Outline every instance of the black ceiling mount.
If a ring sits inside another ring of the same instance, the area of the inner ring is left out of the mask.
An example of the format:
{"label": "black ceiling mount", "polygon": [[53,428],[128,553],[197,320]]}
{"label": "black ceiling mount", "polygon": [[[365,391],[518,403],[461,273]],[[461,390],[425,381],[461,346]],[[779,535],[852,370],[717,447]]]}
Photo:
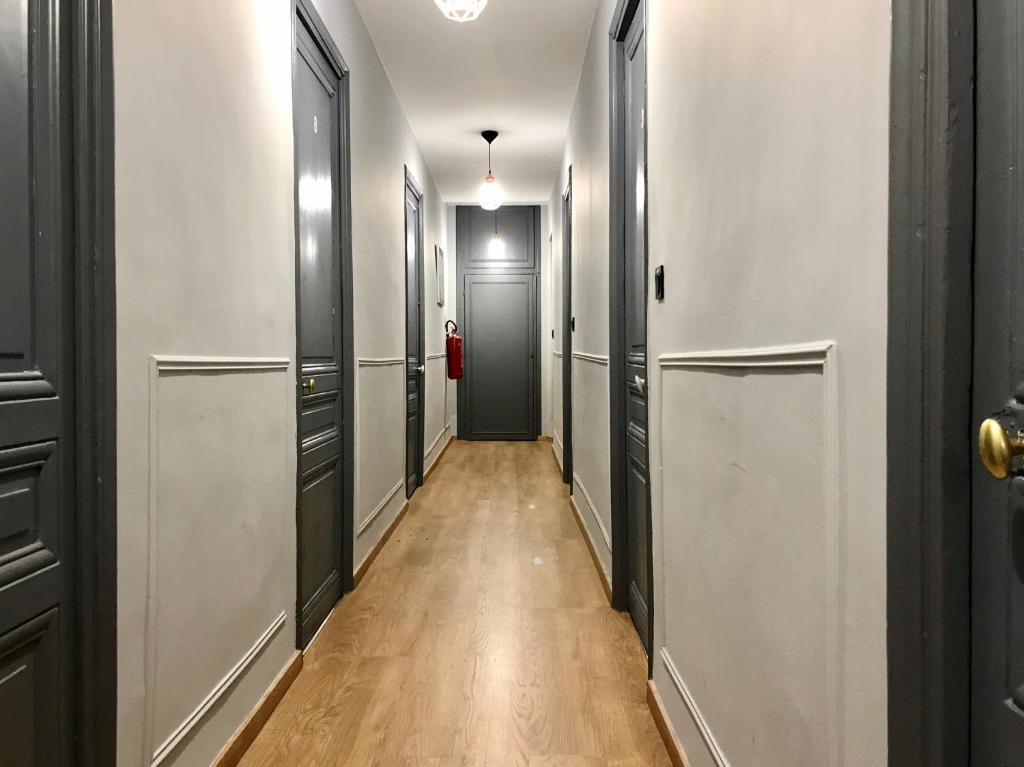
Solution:
{"label": "black ceiling mount", "polygon": [[492,130],[485,130],[481,132],[481,135],[488,144],[491,144],[499,135],[498,131]]}

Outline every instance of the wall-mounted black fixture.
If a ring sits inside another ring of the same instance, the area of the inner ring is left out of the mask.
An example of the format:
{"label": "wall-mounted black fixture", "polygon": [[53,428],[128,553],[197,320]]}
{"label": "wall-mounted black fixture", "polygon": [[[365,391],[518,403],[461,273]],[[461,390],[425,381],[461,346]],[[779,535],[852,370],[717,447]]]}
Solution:
{"label": "wall-mounted black fixture", "polygon": [[570,328],[573,333],[575,330],[575,317],[573,316],[570,321]]}
{"label": "wall-mounted black fixture", "polygon": [[660,301],[664,300],[665,293],[664,276],[664,265],[659,265],[655,270],[654,280],[655,286],[655,298]]}

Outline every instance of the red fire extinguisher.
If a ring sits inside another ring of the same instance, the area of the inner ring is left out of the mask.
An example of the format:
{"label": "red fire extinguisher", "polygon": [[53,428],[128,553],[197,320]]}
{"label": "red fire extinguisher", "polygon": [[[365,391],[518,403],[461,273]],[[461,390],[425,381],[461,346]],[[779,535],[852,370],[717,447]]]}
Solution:
{"label": "red fire extinguisher", "polygon": [[[447,335],[446,340],[447,374],[448,378],[452,380],[459,380],[463,378],[463,341],[462,337],[458,335],[458,329],[455,322],[448,320],[445,324],[445,330]],[[447,326],[452,325],[451,331]]]}

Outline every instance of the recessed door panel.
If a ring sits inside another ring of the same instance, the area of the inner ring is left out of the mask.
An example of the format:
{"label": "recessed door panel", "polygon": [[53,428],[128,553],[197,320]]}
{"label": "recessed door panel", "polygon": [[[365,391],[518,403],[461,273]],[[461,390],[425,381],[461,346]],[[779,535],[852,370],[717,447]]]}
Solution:
{"label": "recessed door panel", "polygon": [[[535,206],[503,206],[496,211],[488,211],[472,206],[461,206],[457,209],[458,245],[458,256],[465,270],[501,269],[532,270],[537,267],[538,253],[539,209]],[[497,229],[505,246],[502,251],[495,253],[488,246]]]}
{"label": "recessed door panel", "polygon": [[71,763],[61,759],[61,736],[60,707],[52,704],[61,696],[60,659],[60,629],[59,610],[54,608],[0,635],[0,723],[0,753],[4,767],[43,767]]}

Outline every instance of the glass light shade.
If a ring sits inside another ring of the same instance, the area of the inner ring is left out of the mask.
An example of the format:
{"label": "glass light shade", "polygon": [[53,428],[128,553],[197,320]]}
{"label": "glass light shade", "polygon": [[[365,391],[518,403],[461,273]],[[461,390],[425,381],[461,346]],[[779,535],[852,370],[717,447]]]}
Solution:
{"label": "glass light shade", "polygon": [[474,20],[481,14],[487,4],[488,0],[435,0],[435,4],[448,19],[461,23]]}
{"label": "glass light shade", "polygon": [[492,211],[498,209],[501,205],[503,201],[504,195],[503,189],[492,174],[488,173],[480,187],[478,193],[478,201],[481,207],[485,210]]}
{"label": "glass light shade", "polygon": [[490,260],[503,260],[505,255],[505,244],[499,236],[497,232],[495,232],[488,244],[488,256]]}

